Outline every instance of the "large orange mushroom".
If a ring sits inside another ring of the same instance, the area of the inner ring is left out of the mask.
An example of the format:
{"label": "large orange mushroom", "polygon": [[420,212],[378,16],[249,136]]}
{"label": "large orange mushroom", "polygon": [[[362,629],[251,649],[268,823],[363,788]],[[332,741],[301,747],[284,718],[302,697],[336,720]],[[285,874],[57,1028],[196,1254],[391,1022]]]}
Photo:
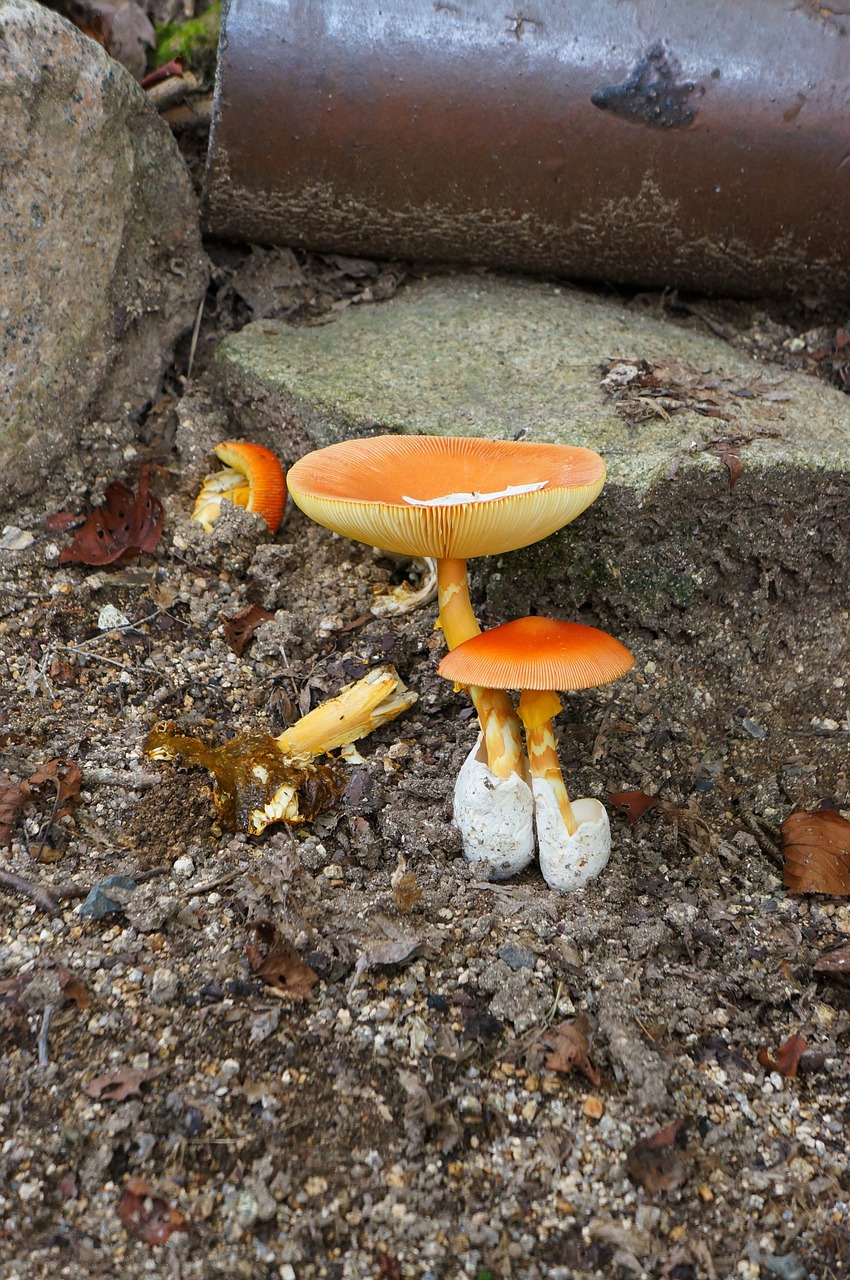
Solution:
{"label": "large orange mushroom", "polygon": [[[380,436],[347,441],[311,452],[295,463],[287,475],[289,490],[296,504],[317,523],[349,537],[387,551],[437,559],[439,622],[450,650],[481,632],[470,603],[466,562],[469,557],[505,553],[534,543],[570,522],[594,500],[604,484],[605,464],[600,456],[587,448],[467,437]],[[473,683],[468,690],[478,713],[483,743],[477,743],[470,757],[476,761],[476,784],[481,794],[480,819],[464,844],[487,855],[495,829],[484,814],[504,804],[512,814],[525,813],[514,840],[508,875],[533,857],[532,801],[526,773],[519,720],[505,691]]]}
{"label": "large orange mushroom", "polygon": [[[526,617],[507,623],[467,640],[441,659],[438,672],[461,686],[484,684],[502,689],[520,689],[519,714],[525,729],[541,870],[549,885],[564,890],[580,887],[604,868],[610,852],[610,831],[606,810],[596,799],[570,801],[559,763],[552,720],[563,708],[555,690],[574,691],[606,684],[629,672],[635,660],[627,648],[607,633],[585,625],[539,617]],[[455,797],[455,811],[463,807],[462,771]]]}

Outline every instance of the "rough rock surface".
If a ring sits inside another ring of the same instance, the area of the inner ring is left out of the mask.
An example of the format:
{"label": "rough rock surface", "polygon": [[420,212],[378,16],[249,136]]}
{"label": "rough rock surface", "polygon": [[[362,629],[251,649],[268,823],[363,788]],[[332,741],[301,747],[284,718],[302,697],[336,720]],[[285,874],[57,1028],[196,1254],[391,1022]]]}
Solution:
{"label": "rough rock surface", "polygon": [[170,131],[146,105],[144,95],[128,73],[92,41],[54,13],[28,0],[0,0],[0,241],[0,422],[0,507],[34,488],[59,452],[73,446],[88,410],[110,417],[138,409],[153,395],[177,337],[191,326],[207,276],[194,194]]}
{"label": "rough rock surface", "polygon": [[[775,593],[833,591],[846,579],[850,534],[842,518],[850,467],[850,401],[838,391],[806,376],[756,361],[721,340],[576,289],[520,279],[463,275],[433,279],[405,290],[384,306],[351,308],[333,325],[298,330],[276,321],[257,321],[222,343],[214,369],[246,432],[265,426],[269,442],[293,458],[307,448],[381,431],[533,438],[592,446],[606,457],[610,477],[602,496],[577,523],[517,556],[480,567],[495,613],[508,617],[532,611],[566,613],[591,605],[617,625],[636,624],[673,634],[688,626],[682,615],[695,596],[714,598],[742,591],[767,604]],[[632,369],[639,377],[630,390],[620,385]]]}

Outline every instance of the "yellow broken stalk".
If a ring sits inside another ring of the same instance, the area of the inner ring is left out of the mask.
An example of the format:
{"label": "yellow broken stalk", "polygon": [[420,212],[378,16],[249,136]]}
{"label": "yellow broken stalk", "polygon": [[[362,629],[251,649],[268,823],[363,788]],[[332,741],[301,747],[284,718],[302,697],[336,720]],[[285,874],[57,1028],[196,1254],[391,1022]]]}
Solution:
{"label": "yellow broken stalk", "polygon": [[253,732],[238,735],[220,747],[213,747],[186,735],[173,734],[166,727],[156,727],[147,738],[146,749],[154,760],[170,760],[180,757],[185,765],[205,767],[214,777],[213,797],[222,826],[256,835],[275,822],[299,823],[310,819],[337,799],[342,789],[334,764],[315,764],[315,757],[347,746],[398,716],[416,702],[418,695],[407,688],[391,665],[373,668],[363,678],[344,687],[337,696],[319,705],[277,738],[269,734]]}

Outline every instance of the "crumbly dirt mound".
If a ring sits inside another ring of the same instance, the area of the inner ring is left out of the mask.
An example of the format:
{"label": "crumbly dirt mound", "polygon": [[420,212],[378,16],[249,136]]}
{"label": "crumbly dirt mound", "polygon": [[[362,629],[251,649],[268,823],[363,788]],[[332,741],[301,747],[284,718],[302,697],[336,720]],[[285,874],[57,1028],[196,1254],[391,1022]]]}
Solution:
{"label": "crumbly dirt mound", "polygon": [[[332,1277],[688,1278],[839,1275],[848,1263],[848,987],[812,971],[818,956],[849,941],[850,909],[841,899],[789,897],[776,859],[779,824],[792,808],[847,800],[848,616],[842,599],[769,598],[749,612],[746,594],[692,599],[685,638],[643,628],[621,635],[638,659],[631,678],[570,700],[560,722],[563,770],[576,796],[640,789],[662,801],[632,827],[613,809],[614,855],[603,877],[573,897],[550,892],[534,868],[507,885],[476,882],[450,819],[453,779],[476,734],[469,705],[434,673],[442,644],[431,607],[394,620],[369,616],[375,588],[402,579],[406,568],[318,529],[294,510],[277,537],[240,512],[207,540],[186,523],[196,474],[168,478],[166,535],[155,555],[97,570],[58,566],[57,545],[69,536],[43,532],[42,517],[133,467],[131,440],[116,431],[53,477],[40,505],[15,515],[34,542],[2,552],[0,767],[14,784],[57,756],[82,767],[81,805],[56,818],[51,787],[16,817],[0,869],[6,876],[0,958],[0,1277]],[[207,774],[149,762],[143,741],[157,721],[216,743],[247,727],[277,731],[372,666],[389,660],[420,697],[412,711],[362,742],[363,763],[340,765],[344,790],[337,804],[308,826],[250,838],[218,829]],[[239,658],[228,647],[220,620],[254,601],[275,612]],[[585,1072],[552,1069],[562,1023],[586,1035]],[[798,1032],[809,1050],[795,1079],[758,1062]],[[510,600],[475,566],[473,591],[487,623],[505,618]],[[80,895],[116,873],[137,883],[103,887],[116,909],[100,918],[80,912]],[[122,612],[133,627],[99,631],[104,605]],[[611,622],[591,600],[582,620]],[[640,1141],[675,1125],[658,1148]],[[55,890],[35,901],[26,885]]]}

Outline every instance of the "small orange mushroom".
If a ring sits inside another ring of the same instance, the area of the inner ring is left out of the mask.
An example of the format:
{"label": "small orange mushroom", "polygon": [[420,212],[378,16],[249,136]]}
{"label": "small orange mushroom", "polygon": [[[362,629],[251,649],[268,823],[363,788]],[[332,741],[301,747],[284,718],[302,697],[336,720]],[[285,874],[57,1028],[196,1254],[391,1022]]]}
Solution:
{"label": "small orange mushroom", "polygon": [[[538,617],[525,617],[471,638],[447,654],[439,664],[438,673],[460,685],[483,684],[499,689],[520,689],[519,715],[525,730],[540,866],[547,884],[564,892],[581,887],[605,867],[610,851],[610,830],[606,809],[594,798],[570,802],[559,764],[552,720],[562,707],[554,690],[576,690],[605,684],[626,673],[633,666],[633,657],[618,640],[592,627]],[[463,808],[472,803],[462,769],[455,790],[455,818],[462,830]]]}
{"label": "small orange mushroom", "polygon": [[263,517],[273,534],[279,528],[283,518],[287,494],[285,475],[280,462],[274,453],[262,446],[249,442],[223,442],[215,447],[214,453],[225,465],[224,469],[208,475],[204,481],[193,510],[192,519],[200,523],[208,533],[221,512],[221,504],[225,499]]}
{"label": "small orange mushroom", "polygon": [[497,689],[520,689],[519,715],[525,729],[531,777],[544,779],[555,793],[568,834],[573,836],[577,827],[560,768],[552,720],[563,708],[555,690],[580,690],[610,683],[628,672],[635,662],[629,650],[613,637],[597,628],[565,621],[533,616],[514,620],[471,638],[448,653],[439,664],[438,673],[460,685],[483,685]]}

